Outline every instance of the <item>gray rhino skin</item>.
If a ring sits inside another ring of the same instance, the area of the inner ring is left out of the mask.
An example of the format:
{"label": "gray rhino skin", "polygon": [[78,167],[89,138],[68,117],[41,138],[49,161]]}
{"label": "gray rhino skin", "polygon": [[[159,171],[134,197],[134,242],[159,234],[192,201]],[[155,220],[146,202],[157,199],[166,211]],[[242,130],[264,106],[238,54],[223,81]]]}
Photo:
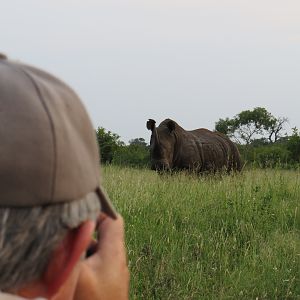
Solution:
{"label": "gray rhino skin", "polygon": [[149,119],[146,124],[147,129],[152,131],[150,143],[151,168],[155,170],[177,170],[187,169],[198,172],[214,172],[224,170],[228,172],[241,170],[241,161],[239,152],[235,144],[226,136],[218,132],[213,132],[204,128],[197,129],[190,131],[186,131],[174,121],[170,119],[163,120],[157,128],[155,120]]}

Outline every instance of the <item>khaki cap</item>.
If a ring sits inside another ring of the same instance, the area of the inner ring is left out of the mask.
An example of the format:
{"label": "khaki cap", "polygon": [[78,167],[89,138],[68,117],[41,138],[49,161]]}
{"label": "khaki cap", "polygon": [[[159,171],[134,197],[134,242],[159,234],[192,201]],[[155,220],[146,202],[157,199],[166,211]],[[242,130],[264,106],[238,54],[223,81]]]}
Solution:
{"label": "khaki cap", "polygon": [[96,141],[95,132],[87,113],[79,98],[73,90],[60,80],[46,72],[31,66],[9,60],[4,55],[0,55],[0,138],[1,142],[0,151],[0,207],[26,207],[50,205],[69,202],[81,199],[91,192],[96,193],[100,200],[102,211],[110,217],[115,218],[116,214],[114,209],[100,184],[100,174],[99,153]]}

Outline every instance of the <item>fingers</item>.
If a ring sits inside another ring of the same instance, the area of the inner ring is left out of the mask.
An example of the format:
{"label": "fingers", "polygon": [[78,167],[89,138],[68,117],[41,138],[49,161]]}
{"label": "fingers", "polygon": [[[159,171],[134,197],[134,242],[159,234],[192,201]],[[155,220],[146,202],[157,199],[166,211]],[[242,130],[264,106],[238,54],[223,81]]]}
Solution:
{"label": "fingers", "polygon": [[126,253],[124,242],[124,225],[122,217],[118,216],[116,220],[114,220],[108,217],[104,218],[103,217],[99,218],[97,227],[98,233],[98,242],[96,251],[89,257],[86,260],[82,261],[80,266],[81,270],[77,285],[76,291],[74,299],[87,299],[124,300],[124,299],[128,300],[129,288],[129,281],[130,277],[127,264]]}
{"label": "fingers", "polygon": [[120,215],[114,220],[108,217],[99,216],[97,228],[98,232],[98,244],[96,248],[94,244],[93,251],[95,252],[89,257],[88,257],[87,261],[93,268],[102,267],[106,267],[113,268],[118,265],[127,265],[126,252],[124,242],[124,224],[123,219]]}
{"label": "fingers", "polygon": [[100,223],[98,227],[99,237],[99,245],[98,252],[104,262],[106,262],[109,264],[113,264],[118,261],[126,261],[125,249],[124,242],[124,225],[123,218],[118,215],[118,219],[114,220],[110,218],[106,218]]}

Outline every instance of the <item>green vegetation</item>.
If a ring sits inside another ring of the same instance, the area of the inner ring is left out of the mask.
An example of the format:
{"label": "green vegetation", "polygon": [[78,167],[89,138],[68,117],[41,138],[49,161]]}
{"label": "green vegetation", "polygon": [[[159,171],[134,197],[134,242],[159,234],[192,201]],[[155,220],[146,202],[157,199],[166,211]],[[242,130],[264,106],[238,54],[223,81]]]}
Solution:
{"label": "green vegetation", "polygon": [[282,137],[284,126],[288,119],[284,117],[279,117],[277,118],[274,116],[264,108],[260,107],[257,107],[252,110],[246,110],[241,112],[231,119],[228,118],[224,119],[220,119],[215,125],[216,130],[223,133],[236,140],[240,144],[244,143],[248,145],[254,141],[260,136],[265,139],[270,143],[278,141],[279,138]]}
{"label": "green vegetation", "polygon": [[125,145],[124,144],[121,140],[120,142],[120,136],[115,133],[110,132],[112,131],[107,131],[102,127],[98,127],[96,130],[96,139],[100,149],[99,148],[100,153],[99,154],[101,158],[102,163],[111,163],[117,150],[121,147]]}
{"label": "green vegetation", "polygon": [[288,120],[286,117],[275,117],[263,107],[257,107],[252,110],[246,110],[239,113],[232,118],[219,119],[215,124],[215,130],[225,134],[238,144],[244,164],[262,168],[270,168],[279,167],[287,169],[294,168],[299,168],[300,162],[300,138],[298,128],[293,128],[293,132],[291,136],[288,136],[284,129],[285,125]]}
{"label": "green vegetation", "polygon": [[293,134],[290,136],[282,138],[275,142],[270,143],[264,141],[260,139],[254,140],[251,144],[247,145],[238,145],[242,158],[246,165],[262,168],[272,168],[295,169],[299,169],[300,165],[300,138],[298,130],[295,127],[293,130]]}
{"label": "green vegetation", "polygon": [[128,145],[121,141],[119,135],[110,131],[106,131],[104,127],[98,127],[96,131],[96,139],[100,149],[100,155],[102,163],[107,164],[112,164],[116,165],[142,168],[148,166],[150,161],[150,155],[149,148],[147,144],[143,138],[137,138],[130,140]]}
{"label": "green vegetation", "polygon": [[147,144],[143,138],[137,138],[129,141],[129,145],[123,145],[117,149],[117,150],[114,154],[113,164],[122,165],[122,166],[139,167],[146,167],[149,165],[150,159],[150,152],[148,148]]}
{"label": "green vegetation", "polygon": [[104,167],[104,185],[120,213],[124,216],[126,223],[126,238],[131,276],[131,299],[296,299],[300,299],[300,223],[299,210],[300,188],[300,171],[268,170],[250,170],[233,176],[199,177],[181,173],[163,176],[149,170],[125,168],[109,165]]}

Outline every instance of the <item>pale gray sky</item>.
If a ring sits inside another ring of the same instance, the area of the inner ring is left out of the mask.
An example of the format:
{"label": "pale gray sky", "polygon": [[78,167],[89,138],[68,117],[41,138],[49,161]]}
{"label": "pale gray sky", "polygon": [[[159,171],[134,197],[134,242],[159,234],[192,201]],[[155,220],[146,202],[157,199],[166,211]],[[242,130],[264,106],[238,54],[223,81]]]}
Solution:
{"label": "pale gray sky", "polygon": [[78,1],[62,0],[10,0],[1,2],[0,35],[0,51],[15,59],[43,68],[59,76],[76,90],[86,105],[95,127],[101,126],[120,135],[123,141],[142,136],[149,143],[150,134],[145,127],[146,120],[151,117],[159,123],[166,118],[172,118],[187,130],[202,127],[212,129],[219,118],[231,117],[243,110],[260,106],[264,107],[276,116],[288,117],[290,122],[287,129],[296,126],[300,128],[300,1],[296,0],[109,0],[100,1],[92,0]]}

